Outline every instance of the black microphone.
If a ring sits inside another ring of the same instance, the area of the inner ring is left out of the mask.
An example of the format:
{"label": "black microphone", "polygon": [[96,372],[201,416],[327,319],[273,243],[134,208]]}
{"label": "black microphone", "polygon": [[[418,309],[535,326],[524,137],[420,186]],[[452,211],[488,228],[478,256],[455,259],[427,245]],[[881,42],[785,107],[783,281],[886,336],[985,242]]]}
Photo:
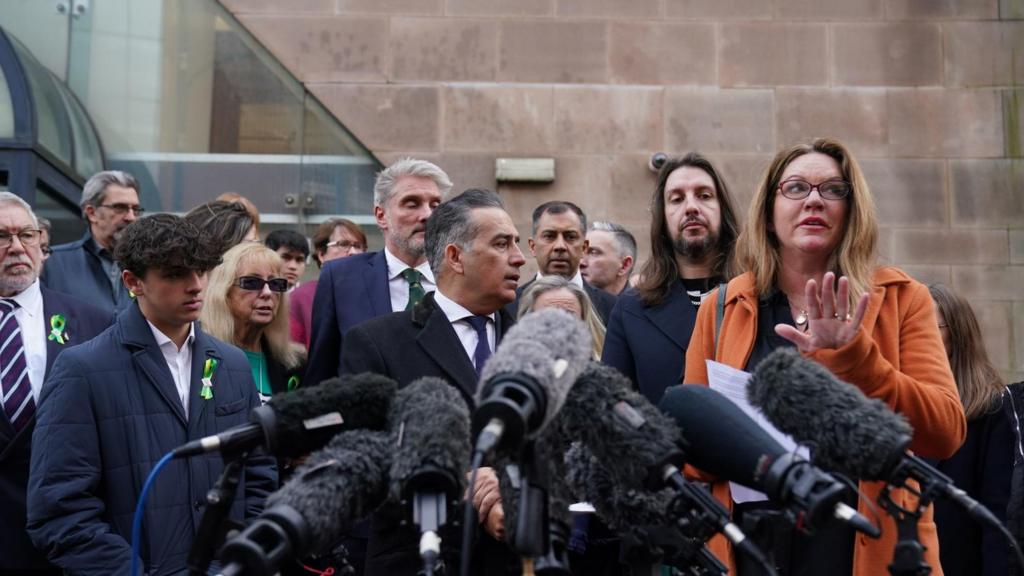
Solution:
{"label": "black microphone", "polygon": [[244,531],[227,541],[221,551],[222,574],[239,574],[274,575],[283,559],[330,551],[357,521],[368,516],[386,499],[388,491],[388,470],[391,464],[392,448],[391,438],[386,432],[359,429],[340,432],[322,449],[311,454],[284,486],[267,498],[267,510]]}
{"label": "black microphone", "polygon": [[881,400],[868,398],[853,385],[840,381],[825,367],[804,358],[794,350],[778,349],[763,359],[754,372],[748,384],[748,397],[778,429],[790,435],[798,441],[814,448],[814,461],[823,468],[866,480],[880,480],[894,486],[906,487],[908,478],[918,482],[922,491],[932,491],[959,504],[975,519],[1001,526],[999,520],[984,506],[955,486],[951,479],[918,457],[906,452],[912,438],[912,428],[904,417],[896,414]]}
{"label": "black microphone", "polygon": [[389,420],[393,451],[390,468],[390,499],[412,507],[412,522],[419,526],[421,531],[420,552],[427,575],[433,574],[439,560],[441,541],[437,531],[447,523],[449,504],[460,500],[465,489],[464,476],[470,465],[470,417],[468,408],[458,389],[438,378],[423,377],[398,392]]}
{"label": "black microphone", "polygon": [[583,322],[562,310],[546,309],[528,314],[507,332],[497,350],[484,367],[476,399],[477,407],[473,415],[473,436],[477,438],[476,452],[488,452],[492,449],[514,451],[529,437],[541,430],[557,413],[578,373],[589,359],[591,352],[590,336]]}
{"label": "black microphone", "polygon": [[686,385],[669,388],[658,406],[676,421],[688,442],[687,459],[690,464],[714,475],[758,490],[787,507],[793,521],[808,532],[812,532],[834,518],[872,537],[878,537],[881,531],[867,519],[842,501],[849,489],[832,476],[787,451],[732,402],[707,386]]}
{"label": "black microphone", "polygon": [[564,438],[580,440],[605,467],[610,481],[624,489],[657,490],[667,487],[673,488],[678,496],[686,500],[693,525],[705,526],[726,536],[738,550],[748,554],[760,563],[767,565],[763,554],[730,519],[729,513],[705,488],[689,482],[681,474],[686,446],[683,436],[674,421],[661,412],[644,397],[633,390],[631,381],[613,368],[591,361],[577,379],[554,423]]}
{"label": "black microphone", "polygon": [[175,458],[188,457],[218,450],[226,456],[233,455],[262,446],[270,453],[282,457],[295,458],[320,448],[340,431],[363,428],[381,430],[385,427],[387,415],[397,386],[393,380],[379,375],[366,373],[327,380],[319,384],[276,395],[265,405],[253,409],[250,416],[251,423],[235,427],[220,433],[186,443],[172,451]]}

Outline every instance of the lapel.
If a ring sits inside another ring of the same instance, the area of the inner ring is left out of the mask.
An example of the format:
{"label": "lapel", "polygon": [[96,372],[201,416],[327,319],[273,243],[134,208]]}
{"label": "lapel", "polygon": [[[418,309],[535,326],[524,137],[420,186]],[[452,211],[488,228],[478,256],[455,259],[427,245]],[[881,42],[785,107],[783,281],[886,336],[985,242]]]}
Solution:
{"label": "lapel", "polygon": [[669,295],[659,306],[643,308],[644,316],[682,350],[686,351],[696,318],[696,310],[690,303],[689,298],[681,281],[675,281]]}
{"label": "lapel", "polygon": [[137,303],[133,303],[131,307],[119,317],[123,341],[131,350],[134,364],[145,377],[146,385],[151,385],[168,405],[179,420],[183,427],[187,427],[187,423],[182,405],[172,376],[163,355],[154,338],[150,328]]}
{"label": "lapel", "polygon": [[384,251],[380,250],[367,259],[363,274],[364,286],[372,309],[374,317],[392,313],[387,263]]}
{"label": "lapel", "polygon": [[203,399],[200,395],[203,385],[202,380],[205,362],[209,358],[215,359],[218,363],[212,379],[212,388],[216,399],[218,384],[225,381],[221,356],[214,345],[214,341],[212,337],[203,332],[197,322],[195,330],[190,376],[188,429],[190,438],[204,435],[201,426],[208,415],[208,405],[211,401]]}
{"label": "lapel", "polygon": [[477,375],[471,361],[464,351],[462,344],[444,313],[434,302],[434,291],[427,294],[414,310],[411,317],[414,325],[421,328],[416,340],[424,350],[442,369],[455,385],[459,387],[468,398],[474,398],[477,382]]}

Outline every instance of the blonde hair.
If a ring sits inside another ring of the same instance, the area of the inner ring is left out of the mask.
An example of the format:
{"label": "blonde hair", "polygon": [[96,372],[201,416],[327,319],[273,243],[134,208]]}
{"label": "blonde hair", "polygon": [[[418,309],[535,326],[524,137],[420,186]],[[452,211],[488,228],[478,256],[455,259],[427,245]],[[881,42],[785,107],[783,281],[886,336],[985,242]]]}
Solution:
{"label": "blonde hair", "polygon": [[530,284],[520,296],[517,319],[534,310],[537,298],[545,293],[560,289],[565,289],[571,292],[577,299],[580,305],[583,320],[589,330],[592,340],[592,351],[595,359],[599,360],[602,354],[606,330],[589,297],[584,290],[564,277],[556,275],[550,275],[539,278]]}
{"label": "blonde hair", "polygon": [[753,272],[757,294],[769,294],[777,284],[780,267],[779,245],[775,234],[769,230],[777,191],[783,173],[788,165],[798,157],[812,153],[821,153],[834,159],[840,167],[842,178],[851,184],[851,192],[847,197],[848,207],[843,237],[829,260],[828,268],[838,275],[844,275],[849,279],[851,303],[856,301],[864,294],[869,292],[876,263],[875,249],[878,235],[878,225],[873,198],[858,163],[851,152],[836,139],[820,138],[808,143],[802,143],[783,149],[778,153],[762,176],[751,205],[745,225],[737,240],[735,257],[737,270]]}
{"label": "blonde hair", "polygon": [[[271,265],[280,270],[282,263],[280,256],[272,250],[257,242],[244,242],[229,249],[223,256],[223,262],[212,270],[209,277],[206,300],[200,318],[204,330],[215,337],[229,343],[235,343],[235,319],[231,312],[227,301],[229,292],[236,280],[239,269],[245,264]],[[280,302],[275,316],[263,331],[271,355],[288,369],[292,369],[300,365],[305,355],[302,346],[291,341],[289,331],[288,294],[281,294]]]}
{"label": "blonde hair", "polygon": [[947,327],[951,344],[947,354],[967,420],[971,420],[981,416],[993,409],[996,400],[1000,398],[1005,386],[1000,374],[989,358],[984,345],[983,336],[975,314],[967,300],[954,292],[947,286],[940,284],[933,284],[928,287],[935,304]]}

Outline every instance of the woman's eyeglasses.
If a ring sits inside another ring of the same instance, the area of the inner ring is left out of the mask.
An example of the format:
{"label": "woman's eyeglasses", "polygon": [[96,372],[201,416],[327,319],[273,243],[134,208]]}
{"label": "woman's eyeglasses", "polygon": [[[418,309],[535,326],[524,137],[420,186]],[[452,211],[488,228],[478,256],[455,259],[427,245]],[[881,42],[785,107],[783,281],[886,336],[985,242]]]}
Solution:
{"label": "woman's eyeglasses", "polygon": [[840,179],[832,179],[813,185],[806,181],[800,178],[792,178],[782,182],[779,186],[780,192],[787,198],[794,200],[801,200],[809,196],[811,191],[817,189],[821,197],[828,200],[840,200],[846,197],[851,191],[852,187],[848,182]]}
{"label": "woman's eyeglasses", "polygon": [[283,293],[287,291],[288,287],[288,281],[284,278],[277,278],[265,279],[255,276],[242,276],[236,280],[236,285],[244,290],[251,291],[261,291],[266,284],[272,292]]}

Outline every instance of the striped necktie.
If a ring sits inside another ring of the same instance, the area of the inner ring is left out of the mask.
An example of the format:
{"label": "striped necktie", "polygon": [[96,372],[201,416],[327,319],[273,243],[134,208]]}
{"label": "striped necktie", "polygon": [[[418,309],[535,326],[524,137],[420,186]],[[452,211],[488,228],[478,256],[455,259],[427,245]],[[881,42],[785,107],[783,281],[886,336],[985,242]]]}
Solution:
{"label": "striped necktie", "polygon": [[0,387],[2,391],[4,412],[17,433],[31,421],[36,409],[32,394],[24,348],[20,327],[15,316],[15,311],[19,306],[15,301],[7,299],[0,299]]}

